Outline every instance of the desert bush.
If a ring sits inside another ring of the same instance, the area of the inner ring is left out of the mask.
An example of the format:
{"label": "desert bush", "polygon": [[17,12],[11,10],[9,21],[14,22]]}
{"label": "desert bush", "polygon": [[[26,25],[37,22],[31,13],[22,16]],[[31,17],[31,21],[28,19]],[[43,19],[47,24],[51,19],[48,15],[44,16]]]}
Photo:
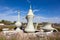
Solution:
{"label": "desert bush", "polygon": [[60,33],[60,28],[58,28],[60,27],[56,28]]}
{"label": "desert bush", "polygon": [[6,39],[3,35],[1,38],[0,36],[0,40],[6,40]]}
{"label": "desert bush", "polygon": [[0,40],[6,40],[6,37],[2,34],[0,32]]}

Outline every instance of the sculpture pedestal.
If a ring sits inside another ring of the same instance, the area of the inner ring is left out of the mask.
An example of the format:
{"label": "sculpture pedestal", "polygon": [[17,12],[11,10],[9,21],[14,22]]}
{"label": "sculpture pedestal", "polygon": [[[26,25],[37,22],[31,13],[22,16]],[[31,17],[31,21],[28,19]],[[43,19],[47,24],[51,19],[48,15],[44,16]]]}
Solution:
{"label": "sculpture pedestal", "polygon": [[24,31],[19,28],[18,28],[14,31],[18,32],[22,32]]}

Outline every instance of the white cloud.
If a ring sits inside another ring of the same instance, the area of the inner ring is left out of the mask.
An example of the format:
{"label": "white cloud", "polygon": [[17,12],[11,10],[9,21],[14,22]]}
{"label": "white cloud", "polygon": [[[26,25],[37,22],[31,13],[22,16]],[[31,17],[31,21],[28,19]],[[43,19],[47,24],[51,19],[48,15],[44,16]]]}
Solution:
{"label": "white cloud", "polygon": [[[17,14],[17,10],[9,8],[10,7],[0,7],[1,8],[0,11],[0,20],[5,20],[16,21],[17,19],[17,15],[14,14]],[[21,21],[22,21],[26,22],[25,21],[24,16],[25,18],[25,14],[22,14],[27,12],[25,11],[20,11],[20,12],[22,16],[21,17]],[[12,14],[13,14],[13,15],[12,16]],[[23,19],[24,19],[24,20],[23,20]]]}
{"label": "white cloud", "polygon": [[[15,15],[13,14],[17,14],[17,10],[9,8],[10,7],[0,7],[0,20],[4,19],[5,20],[16,21],[17,19],[17,15]],[[60,23],[60,21],[59,17],[54,17],[50,18],[39,15],[35,15],[34,20],[34,22],[44,22],[48,21]],[[21,22],[27,22],[27,19],[26,21],[25,17],[27,13],[27,11],[20,11],[21,15],[20,20],[21,18]],[[36,9],[32,11],[34,12],[33,13],[40,11],[41,10]],[[12,13],[13,15],[11,15]]]}
{"label": "white cloud", "polygon": [[31,1],[29,0],[26,1],[29,3],[31,3]]}
{"label": "white cloud", "polygon": [[51,18],[40,16],[35,16],[34,18],[34,22],[40,22],[38,23],[43,22],[49,22],[56,23],[60,23],[60,21],[59,17],[51,17]]}
{"label": "white cloud", "polygon": [[34,8],[33,13],[40,11],[41,10],[35,9]]}

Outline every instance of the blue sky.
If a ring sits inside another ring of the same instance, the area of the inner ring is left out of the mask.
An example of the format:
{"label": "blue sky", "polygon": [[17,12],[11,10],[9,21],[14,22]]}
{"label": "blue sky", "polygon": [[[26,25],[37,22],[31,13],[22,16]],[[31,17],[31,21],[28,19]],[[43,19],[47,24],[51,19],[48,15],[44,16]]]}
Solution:
{"label": "blue sky", "polygon": [[[17,19],[17,10],[20,10],[21,18],[20,17],[21,21],[22,22],[26,22],[25,16],[26,16],[29,10],[29,8],[30,4],[31,4],[33,12],[35,16],[34,18],[34,22],[43,22],[47,21],[60,23],[60,0],[0,0],[0,20],[4,19],[5,20],[16,21]],[[36,20],[37,19],[39,20]]]}

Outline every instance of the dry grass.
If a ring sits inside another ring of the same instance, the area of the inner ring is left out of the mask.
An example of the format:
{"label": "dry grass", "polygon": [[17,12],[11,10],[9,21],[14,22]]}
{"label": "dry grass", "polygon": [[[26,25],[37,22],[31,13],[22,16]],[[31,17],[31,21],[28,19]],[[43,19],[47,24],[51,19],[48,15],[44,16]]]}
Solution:
{"label": "dry grass", "polygon": [[36,33],[38,34],[32,33],[19,33],[9,34],[3,35],[3,33],[0,33],[0,40],[60,40],[60,32],[56,33],[54,33],[50,35],[42,34]]}

